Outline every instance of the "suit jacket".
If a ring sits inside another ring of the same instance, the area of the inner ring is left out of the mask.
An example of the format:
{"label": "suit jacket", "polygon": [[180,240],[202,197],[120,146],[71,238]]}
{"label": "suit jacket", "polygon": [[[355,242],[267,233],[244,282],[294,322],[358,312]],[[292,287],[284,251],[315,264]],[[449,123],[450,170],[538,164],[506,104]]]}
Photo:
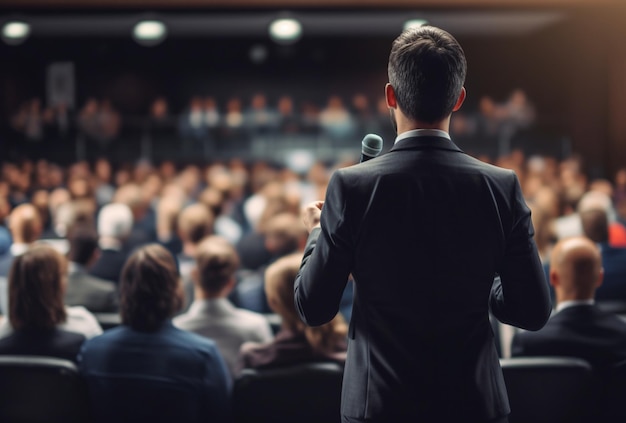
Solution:
{"label": "suit jacket", "polygon": [[514,336],[512,344],[512,356],[570,356],[586,360],[593,366],[601,369],[615,364],[626,359],[626,323],[616,315],[603,311],[594,305],[575,305],[563,309],[552,316],[544,328],[536,332],[520,332]]}
{"label": "suit jacket", "polygon": [[90,269],[90,274],[96,277],[119,284],[120,275],[127,258],[127,253],[123,250],[103,249],[99,258]]}
{"label": "suit jacket", "polygon": [[612,300],[626,301],[626,248],[616,248],[611,246],[607,243],[601,243],[600,245],[604,275],[602,285],[596,290],[595,297],[597,301]]}
{"label": "suit jacket", "polygon": [[225,422],[229,421],[231,410],[230,399],[231,381],[221,355],[212,341],[174,327],[168,320],[155,332],[141,332],[124,325],[109,330],[102,335],[85,342],[79,357],[79,369],[86,379],[95,422]]}
{"label": "suit jacket", "polygon": [[217,345],[231,372],[234,376],[240,347],[245,342],[268,342],[272,340],[273,336],[268,320],[262,315],[254,312],[234,307],[226,298],[207,300],[198,300],[194,301],[188,312],[175,318],[174,325],[181,329],[190,331],[213,340]]}
{"label": "suit jacket", "polygon": [[114,312],[118,310],[118,295],[116,285],[110,281],[98,278],[88,274],[84,268],[72,263],[74,267],[68,274],[67,284],[64,301],[66,305],[73,306],[81,305],[92,312]]}
{"label": "suit jacket", "polygon": [[48,356],[64,359],[76,362],[78,354],[82,345],[86,338],[81,334],[58,329],[54,328],[49,330],[36,330],[24,329],[12,332],[7,336],[0,338],[0,354],[15,355],[25,355]]}
{"label": "suit jacket", "polygon": [[[314,229],[308,239],[301,268],[295,283],[295,301],[300,316],[309,326],[328,322],[336,314],[349,273],[353,275],[355,293],[342,395],[342,416],[349,419],[378,419],[382,421],[485,421],[506,416],[510,410],[489,320],[489,309],[502,322],[534,330],[545,325],[551,310],[548,290],[535,244],[529,210],[524,201],[515,172],[488,165],[465,154],[449,139],[435,136],[400,139],[387,154],[361,164],[336,171],[330,180],[321,216],[321,228]],[[502,279],[494,283],[496,273]]]}

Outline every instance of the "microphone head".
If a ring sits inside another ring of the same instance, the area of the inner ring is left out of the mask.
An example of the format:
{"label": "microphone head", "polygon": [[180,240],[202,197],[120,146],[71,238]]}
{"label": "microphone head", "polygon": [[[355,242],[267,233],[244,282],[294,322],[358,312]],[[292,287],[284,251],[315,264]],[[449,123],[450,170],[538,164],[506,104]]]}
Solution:
{"label": "microphone head", "polygon": [[382,152],[383,146],[383,139],[379,135],[373,134],[367,134],[362,141],[362,154],[368,156],[372,157],[376,157]]}

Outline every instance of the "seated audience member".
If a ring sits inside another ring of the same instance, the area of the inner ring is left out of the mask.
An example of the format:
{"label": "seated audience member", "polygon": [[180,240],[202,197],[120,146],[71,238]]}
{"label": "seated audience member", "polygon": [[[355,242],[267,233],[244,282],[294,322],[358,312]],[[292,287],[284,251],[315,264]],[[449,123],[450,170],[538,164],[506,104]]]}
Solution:
{"label": "seated audience member", "polygon": [[626,248],[616,248],[611,246],[609,240],[609,226],[608,217],[606,211],[601,209],[591,209],[581,213],[581,218],[584,234],[593,241],[597,243],[601,253],[602,265],[604,272],[603,283],[596,291],[595,296],[596,300],[601,301],[610,300],[626,301]]}
{"label": "seated audience member", "polygon": [[575,237],[559,241],[553,250],[551,258],[550,283],[555,289],[557,302],[556,311],[543,328],[536,332],[520,332],[513,337],[511,356],[569,356],[584,359],[597,368],[601,369],[626,359],[626,323],[617,316],[600,310],[594,303],[594,293],[602,281],[603,273],[600,251],[593,242],[583,237]]}
{"label": "seated audience member", "polygon": [[71,317],[63,304],[64,279],[66,270],[66,259],[52,248],[44,245],[33,246],[33,247],[14,259],[9,277],[9,306],[8,321],[4,320],[0,326],[0,353],[5,354],[51,356],[75,361],[81,346],[87,337],[75,323],[70,321]]}
{"label": "seated audience member", "polygon": [[116,285],[111,282],[88,274],[88,268],[97,258],[99,253],[97,233],[89,226],[77,226],[69,233],[69,241],[70,245],[68,279],[64,300],[66,305],[74,306],[79,305],[83,306],[92,312],[117,312],[118,305]]}
{"label": "seated audience member", "polygon": [[18,206],[13,209],[9,217],[9,228],[11,235],[13,241],[8,252],[0,258],[0,314],[8,314],[8,294],[7,279],[13,260],[22,254],[34,243],[38,240],[43,230],[41,218],[36,208],[32,204],[26,203]]}
{"label": "seated audience member", "polygon": [[90,274],[99,278],[118,283],[122,269],[127,258],[127,252],[125,243],[132,230],[133,218],[130,208],[126,205],[118,203],[113,203],[105,206],[101,209],[98,215],[97,229],[99,237],[99,247],[101,252],[100,256],[90,269]]}
{"label": "seated audience member", "polygon": [[345,359],[347,344],[347,326],[341,315],[337,315],[333,320],[326,324],[316,327],[307,327],[300,319],[296,311],[293,299],[294,281],[300,266],[302,255],[297,253],[279,259],[267,268],[265,278],[265,288],[268,301],[272,310],[280,316],[282,320],[281,328],[273,341],[265,344],[249,343],[243,344],[239,355],[238,372],[244,368],[259,368],[278,367],[291,364],[316,361],[333,361],[343,363]]}
{"label": "seated audience member", "polygon": [[236,308],[227,298],[236,283],[235,273],[239,265],[239,259],[233,246],[225,239],[215,236],[211,236],[202,241],[198,246],[196,252],[196,266],[192,273],[192,277],[195,283],[195,299],[188,312],[175,318],[174,325],[181,329],[191,331],[214,340],[233,374],[241,345],[247,341],[264,343],[271,341],[273,337],[268,321],[264,316],[247,310]]}
{"label": "seated audience member", "polygon": [[150,244],[139,249],[129,258],[123,270],[120,286],[122,324],[85,343],[79,358],[79,367],[86,379],[96,422],[135,422],[178,421],[182,422],[227,421],[230,414],[230,379],[227,368],[214,342],[198,335],[175,328],[170,320],[181,305],[179,277],[174,259],[164,247],[156,244]]}
{"label": "seated audience member", "polygon": [[[142,188],[138,184],[130,183],[118,188],[112,202],[124,204],[130,208],[132,215],[132,225],[131,230],[125,242],[129,250],[153,242],[157,241],[156,226],[156,218],[154,212],[150,207],[149,200],[143,196]],[[148,177],[143,175],[149,173],[151,169],[151,165],[141,160],[135,167],[135,175],[141,178]]]}
{"label": "seated audience member", "polygon": [[183,309],[187,309],[194,300],[194,284],[191,278],[191,272],[195,265],[195,257],[198,245],[205,237],[213,234],[213,229],[214,217],[208,208],[202,204],[197,203],[185,207],[179,215],[177,224],[178,228],[178,235],[182,242],[182,253],[177,256],[181,276],[183,285],[184,297]]}

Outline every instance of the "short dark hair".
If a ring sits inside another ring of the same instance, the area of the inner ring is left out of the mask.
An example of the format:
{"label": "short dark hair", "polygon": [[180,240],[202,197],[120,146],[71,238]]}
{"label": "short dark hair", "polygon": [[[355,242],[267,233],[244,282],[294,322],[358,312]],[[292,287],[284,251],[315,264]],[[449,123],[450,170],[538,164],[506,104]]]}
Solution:
{"label": "short dark hair", "polygon": [[239,258],[235,249],[226,239],[216,236],[210,236],[199,243],[196,255],[196,262],[198,271],[199,283],[203,290],[209,294],[215,294],[222,290],[233,277],[239,265]]}
{"label": "short dark hair", "polygon": [[89,225],[77,225],[71,229],[68,235],[68,240],[70,245],[70,249],[67,257],[72,261],[81,265],[86,265],[91,259],[98,246],[98,236],[95,228]]}
{"label": "short dark hair", "polygon": [[594,242],[599,243],[608,242],[609,238],[609,226],[608,217],[606,211],[601,209],[591,209],[581,212],[580,211],[580,216],[583,229],[584,235]]}
{"label": "short dark hair", "polygon": [[35,245],[21,255],[14,258],[8,278],[9,304],[8,319],[14,329],[48,329],[62,323],[66,320],[66,313],[64,305],[64,298],[63,279],[67,270],[66,259],[59,253],[51,247],[46,245]]}
{"label": "short dark hair", "polygon": [[430,26],[422,26],[408,29],[394,40],[389,58],[388,69],[389,82],[394,89],[398,106],[406,116],[414,120],[429,123],[433,123],[450,115],[459,97],[465,80],[467,65],[464,53],[460,45],[454,37],[447,32],[438,28]]}
{"label": "short dark hair", "polygon": [[182,304],[182,295],[176,262],[170,252],[160,245],[156,244],[149,244],[138,249],[130,257],[123,268],[120,282],[121,312],[122,322],[135,330],[147,332],[157,330],[167,319],[172,317],[180,308]]}

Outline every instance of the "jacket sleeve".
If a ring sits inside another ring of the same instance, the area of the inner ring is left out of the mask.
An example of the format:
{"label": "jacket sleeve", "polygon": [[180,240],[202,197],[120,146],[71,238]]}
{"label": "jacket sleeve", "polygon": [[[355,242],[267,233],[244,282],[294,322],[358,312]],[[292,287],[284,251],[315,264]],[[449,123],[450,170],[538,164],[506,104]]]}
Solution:
{"label": "jacket sleeve", "polygon": [[531,213],[524,200],[517,177],[513,174],[514,181],[511,199],[512,226],[505,240],[505,250],[502,257],[497,266],[498,275],[492,287],[490,302],[491,311],[501,322],[528,330],[538,330],[542,328],[548,319],[552,308],[548,287],[533,237],[534,231],[531,220]]}
{"label": "jacket sleeve", "polygon": [[326,198],[321,215],[321,228],[314,229],[308,238],[300,270],[296,278],[294,286],[295,305],[301,319],[310,326],[318,326],[330,321],[338,311],[341,298],[353,264],[353,248],[349,222],[347,215],[346,198],[339,171],[335,173],[329,183]]}

